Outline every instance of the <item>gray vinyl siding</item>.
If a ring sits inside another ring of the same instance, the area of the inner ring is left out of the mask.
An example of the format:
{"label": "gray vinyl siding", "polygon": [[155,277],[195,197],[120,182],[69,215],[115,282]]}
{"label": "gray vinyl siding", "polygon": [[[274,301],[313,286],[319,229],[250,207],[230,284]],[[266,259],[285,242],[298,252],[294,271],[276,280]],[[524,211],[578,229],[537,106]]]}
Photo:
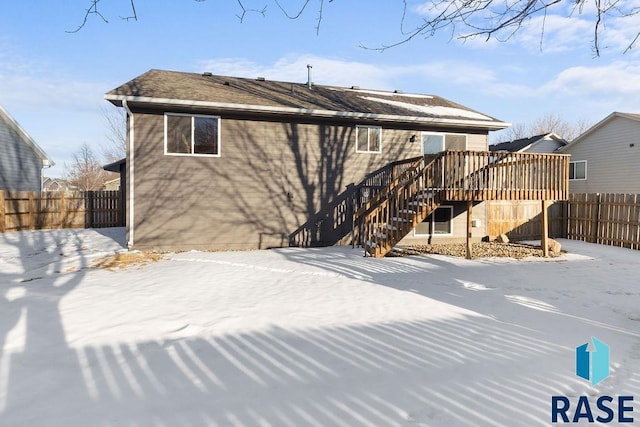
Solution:
{"label": "gray vinyl siding", "polygon": [[25,191],[39,191],[41,187],[42,160],[26,142],[22,139],[20,134],[12,127],[8,126],[3,120],[3,115],[0,116],[0,190]]}
{"label": "gray vinyl siding", "polygon": [[488,151],[488,136],[485,134],[467,134],[467,150],[472,151]]}
{"label": "gray vinyl siding", "polygon": [[[162,113],[134,113],[134,191],[133,246],[139,248],[172,249],[200,249],[221,250],[266,248],[288,245],[288,236],[300,226],[313,220],[316,213],[324,209],[350,185],[359,183],[367,174],[396,160],[419,156],[421,152],[421,143],[409,141],[411,136],[424,129],[390,129],[382,127],[382,153],[355,153],[355,124],[319,122],[315,123],[289,123],[222,117],[220,124],[220,157],[164,156],[164,122]],[[470,136],[471,144],[486,149],[487,134]]]}
{"label": "gray vinyl siding", "polygon": [[587,160],[587,180],[570,180],[570,193],[640,193],[640,121],[616,116],[575,144],[570,145],[562,153],[571,154],[571,161]]}

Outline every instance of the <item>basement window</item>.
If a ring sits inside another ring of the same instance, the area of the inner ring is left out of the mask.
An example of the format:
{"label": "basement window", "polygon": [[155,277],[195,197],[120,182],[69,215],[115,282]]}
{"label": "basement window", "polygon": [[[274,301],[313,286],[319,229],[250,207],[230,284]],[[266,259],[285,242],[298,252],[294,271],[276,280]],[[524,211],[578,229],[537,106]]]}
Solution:
{"label": "basement window", "polygon": [[378,126],[356,126],[356,153],[381,153],[382,137],[382,128]]}
{"label": "basement window", "polygon": [[452,229],[453,213],[453,206],[442,206],[438,208],[421,223],[416,226],[414,230],[414,236],[452,235],[453,231]]}
{"label": "basement window", "polygon": [[582,161],[576,161],[570,162],[569,167],[569,180],[587,180],[587,161]]}
{"label": "basement window", "polygon": [[166,113],[164,117],[165,119],[165,155],[196,156],[203,156],[216,157],[220,156],[220,118],[216,116],[175,114]]}

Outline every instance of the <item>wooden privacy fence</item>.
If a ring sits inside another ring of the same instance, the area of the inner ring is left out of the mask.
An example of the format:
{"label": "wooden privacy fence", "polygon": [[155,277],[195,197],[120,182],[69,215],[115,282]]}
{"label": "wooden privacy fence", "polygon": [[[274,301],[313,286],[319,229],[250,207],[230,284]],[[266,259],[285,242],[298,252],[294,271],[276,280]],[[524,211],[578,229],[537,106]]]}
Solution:
{"label": "wooden privacy fence", "polygon": [[567,237],[571,239],[635,249],[640,249],[640,194],[606,194],[592,193],[590,194],[571,194],[569,200]]}
{"label": "wooden privacy fence", "polygon": [[[548,234],[552,237],[565,237],[569,239],[622,247],[640,250],[640,194],[581,193],[569,195],[569,200],[554,202],[548,210],[550,229]],[[517,202],[489,201],[487,211],[487,233],[491,238],[501,234],[506,234],[513,240],[539,239],[541,228],[541,206],[540,202],[523,201]]]}
{"label": "wooden privacy fence", "polygon": [[[490,238],[494,238],[505,233],[511,240],[540,240],[542,230],[542,202],[525,200],[523,201],[487,201],[487,234]],[[551,202],[548,210],[549,230],[549,237],[556,238],[567,237],[567,203],[563,201]]]}
{"label": "wooden privacy fence", "polygon": [[67,193],[61,192],[32,192],[4,191],[0,190],[0,232],[34,229],[63,228],[96,228],[124,226],[124,218],[122,214],[122,204],[119,191],[94,191]]}

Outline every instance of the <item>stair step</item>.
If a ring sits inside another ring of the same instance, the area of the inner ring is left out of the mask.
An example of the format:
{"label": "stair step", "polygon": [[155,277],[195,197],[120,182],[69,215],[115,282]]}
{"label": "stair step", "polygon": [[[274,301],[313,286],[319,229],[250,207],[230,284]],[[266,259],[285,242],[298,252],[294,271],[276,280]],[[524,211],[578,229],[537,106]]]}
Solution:
{"label": "stair step", "polygon": [[392,217],[390,220],[394,222],[408,222],[408,220],[404,218],[398,217]]}
{"label": "stair step", "polygon": [[410,204],[408,205],[413,206],[417,206],[421,207],[427,205],[423,202],[419,201],[412,201],[408,203]]}
{"label": "stair step", "polygon": [[421,200],[433,198],[433,192],[424,192],[415,196],[416,199]]}
{"label": "stair step", "polygon": [[384,229],[393,231],[397,231],[399,229],[396,226],[388,224],[385,224],[383,227]]}
{"label": "stair step", "polygon": [[374,234],[374,236],[380,239],[385,239],[387,238],[387,234],[379,232],[378,232]]}
{"label": "stair step", "polygon": [[412,210],[404,209],[400,210],[399,213],[414,215],[416,214],[416,212]]}
{"label": "stair step", "polygon": [[365,246],[369,248],[375,248],[379,245],[378,244],[370,240],[368,240],[365,242]]}

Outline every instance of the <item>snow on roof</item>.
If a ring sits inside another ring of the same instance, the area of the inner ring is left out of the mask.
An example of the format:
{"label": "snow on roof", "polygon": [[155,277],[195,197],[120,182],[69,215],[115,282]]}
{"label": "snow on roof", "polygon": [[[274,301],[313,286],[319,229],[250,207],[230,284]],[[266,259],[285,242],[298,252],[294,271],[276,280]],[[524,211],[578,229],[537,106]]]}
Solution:
{"label": "snow on roof", "polygon": [[418,105],[405,102],[379,98],[363,96],[361,98],[372,101],[394,106],[421,113],[439,116],[447,116],[462,117],[471,119],[486,120],[493,120],[492,118],[476,112],[452,107],[440,106],[432,106]]}
{"label": "snow on roof", "polygon": [[358,89],[354,87],[350,89],[346,89],[341,87],[327,87],[328,89],[338,91],[354,91],[359,93],[363,93],[382,96],[387,96],[396,97],[400,96],[404,98],[434,99],[433,95],[418,94],[399,92],[395,92],[374,90],[362,89]]}

